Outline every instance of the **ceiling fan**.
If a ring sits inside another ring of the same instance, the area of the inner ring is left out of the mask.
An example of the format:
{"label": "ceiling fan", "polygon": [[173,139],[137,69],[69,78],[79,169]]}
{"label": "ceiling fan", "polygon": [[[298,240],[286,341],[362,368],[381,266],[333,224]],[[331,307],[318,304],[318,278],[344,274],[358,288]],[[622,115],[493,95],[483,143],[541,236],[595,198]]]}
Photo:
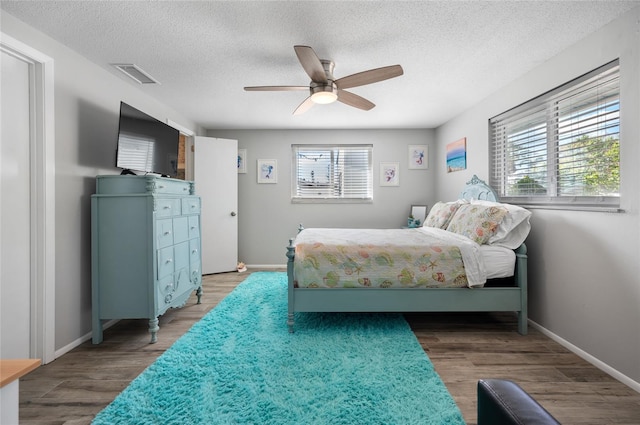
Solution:
{"label": "ceiling fan", "polygon": [[334,61],[319,59],[313,49],[308,46],[297,45],[293,47],[302,66],[311,79],[309,86],[256,86],[244,87],[244,91],[288,91],[309,90],[310,94],[294,111],[293,115],[299,115],[307,111],[315,104],[326,104],[339,101],[350,106],[364,110],[371,110],[375,105],[367,99],[345,90],[346,89],[374,83],[403,75],[403,68],[399,65],[394,65],[368,70],[337,79],[333,78]]}

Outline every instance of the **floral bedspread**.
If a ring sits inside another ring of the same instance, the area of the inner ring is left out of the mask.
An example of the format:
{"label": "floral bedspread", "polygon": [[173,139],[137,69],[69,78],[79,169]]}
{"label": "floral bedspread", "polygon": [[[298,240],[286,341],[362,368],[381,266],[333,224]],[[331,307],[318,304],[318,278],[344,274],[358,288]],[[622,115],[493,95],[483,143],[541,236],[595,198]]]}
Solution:
{"label": "floral bedspread", "polygon": [[466,237],[437,228],[422,227],[413,229],[303,229],[295,239],[294,283],[297,287],[352,288],[376,287],[381,288],[482,287],[486,281],[486,274],[477,244]]}

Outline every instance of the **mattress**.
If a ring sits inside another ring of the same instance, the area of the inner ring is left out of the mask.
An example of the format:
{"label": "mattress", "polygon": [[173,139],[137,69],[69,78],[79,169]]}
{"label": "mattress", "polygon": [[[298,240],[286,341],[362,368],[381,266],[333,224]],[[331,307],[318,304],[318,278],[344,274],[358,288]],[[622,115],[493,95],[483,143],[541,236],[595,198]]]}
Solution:
{"label": "mattress", "polygon": [[489,245],[480,245],[480,252],[485,268],[487,279],[503,278],[513,276],[514,274],[516,258],[515,252],[511,249],[499,246]]}

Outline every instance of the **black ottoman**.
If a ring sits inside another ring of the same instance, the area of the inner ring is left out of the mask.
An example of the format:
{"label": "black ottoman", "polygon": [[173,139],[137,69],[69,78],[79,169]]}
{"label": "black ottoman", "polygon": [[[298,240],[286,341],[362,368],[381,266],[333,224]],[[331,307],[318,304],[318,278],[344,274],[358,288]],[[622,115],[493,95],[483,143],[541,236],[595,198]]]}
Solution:
{"label": "black ottoman", "polygon": [[508,425],[512,424],[525,425],[560,424],[554,417],[517,384],[508,380],[492,379],[478,380],[477,397],[477,425]]}

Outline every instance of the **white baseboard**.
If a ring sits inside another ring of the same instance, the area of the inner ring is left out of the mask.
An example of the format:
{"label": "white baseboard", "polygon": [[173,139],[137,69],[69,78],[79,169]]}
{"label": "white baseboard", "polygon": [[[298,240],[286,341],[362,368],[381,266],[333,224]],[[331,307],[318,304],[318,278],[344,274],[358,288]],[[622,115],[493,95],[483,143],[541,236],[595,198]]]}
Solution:
{"label": "white baseboard", "polygon": [[[54,355],[55,359],[56,359],[69,352],[83,343],[91,339],[93,334],[90,332],[75,340],[63,347],[55,351]],[[120,320],[118,319],[113,319],[103,324],[103,330],[108,328],[112,326]]]}
{"label": "white baseboard", "polygon": [[640,393],[640,383],[635,381],[598,359],[545,328],[533,321],[529,319],[529,324],[546,336],[553,340],[591,364],[636,391]]}
{"label": "white baseboard", "polygon": [[287,266],[286,264],[278,265],[272,265],[274,264],[266,265],[262,265],[250,264],[252,265],[247,264],[247,267],[251,269],[277,269],[286,268]]}

